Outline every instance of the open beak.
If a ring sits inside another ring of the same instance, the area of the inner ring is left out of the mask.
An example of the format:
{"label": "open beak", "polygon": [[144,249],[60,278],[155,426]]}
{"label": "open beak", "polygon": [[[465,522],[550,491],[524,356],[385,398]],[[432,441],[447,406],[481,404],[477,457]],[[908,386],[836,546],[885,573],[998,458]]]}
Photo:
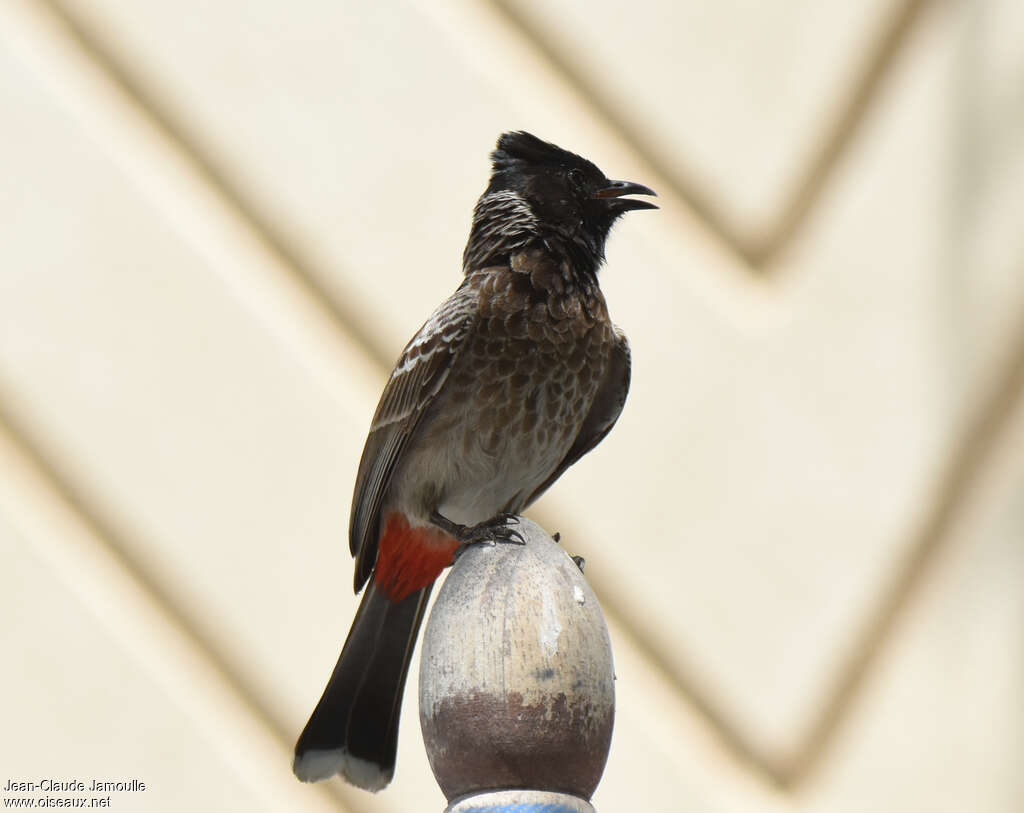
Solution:
{"label": "open beak", "polygon": [[650,209],[658,209],[658,206],[648,201],[622,197],[633,194],[656,196],[655,192],[650,188],[640,184],[628,181],[612,180],[592,195],[596,199],[606,199],[607,208],[620,212],[631,210]]}

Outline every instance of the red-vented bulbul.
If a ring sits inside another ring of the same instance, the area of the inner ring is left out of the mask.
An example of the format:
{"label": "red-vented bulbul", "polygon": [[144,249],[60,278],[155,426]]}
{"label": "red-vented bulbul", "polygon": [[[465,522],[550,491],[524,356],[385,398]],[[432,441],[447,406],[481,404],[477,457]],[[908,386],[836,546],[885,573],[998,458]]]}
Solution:
{"label": "red-vented bulbul", "polygon": [[464,279],[454,294],[437,309],[403,350],[382,394],[359,465],[350,517],[350,548],[355,560],[355,590],[369,582],[331,679],[295,747],[294,772],[304,782],[324,779],[338,773],[355,785],[375,792],[388,784],[394,773],[400,705],[409,663],[432,584],[461,546],[491,539],[515,540],[512,517],[538,498],[571,465],[600,442],[615,423],[625,402],[630,379],[630,352],[625,336],[611,323],[597,277],[610,227],[625,211],[658,207],[625,195],[655,193],[636,183],[610,180],[591,162],[523,131],[502,134],[493,153],[490,183],[477,203],[463,262]]}

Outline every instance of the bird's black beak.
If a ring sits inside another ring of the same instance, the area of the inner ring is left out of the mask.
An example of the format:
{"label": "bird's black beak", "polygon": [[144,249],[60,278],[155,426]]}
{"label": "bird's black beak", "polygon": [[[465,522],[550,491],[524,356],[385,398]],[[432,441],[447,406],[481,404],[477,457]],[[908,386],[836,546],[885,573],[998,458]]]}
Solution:
{"label": "bird's black beak", "polygon": [[612,180],[606,182],[606,185],[596,191],[592,197],[596,199],[601,199],[607,209],[617,212],[623,212],[631,210],[652,209],[658,209],[658,206],[648,201],[622,197],[635,194],[657,196],[653,190],[643,185],[628,181]]}

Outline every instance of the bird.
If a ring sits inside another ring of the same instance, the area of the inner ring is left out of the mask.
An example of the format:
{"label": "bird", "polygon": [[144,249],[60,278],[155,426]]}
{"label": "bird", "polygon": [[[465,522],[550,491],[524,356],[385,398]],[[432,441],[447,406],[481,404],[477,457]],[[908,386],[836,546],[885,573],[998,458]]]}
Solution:
{"label": "bird", "polygon": [[654,203],[628,196],[657,194],[639,183],[608,179],[593,162],[524,131],[502,133],[492,153],[489,183],[475,206],[459,287],[432,314],[400,353],[377,406],[357,471],[348,530],[356,593],[366,587],[349,633],[324,691],[296,744],[292,770],[301,781],[320,781],[338,774],[357,787],[376,792],[388,785],[394,776],[401,700],[411,657],[433,583],[467,545],[522,542],[515,518],[610,432],[625,404],[631,376],[631,352],[624,333],[612,323],[597,279],[611,226],[627,211],[658,208]]}

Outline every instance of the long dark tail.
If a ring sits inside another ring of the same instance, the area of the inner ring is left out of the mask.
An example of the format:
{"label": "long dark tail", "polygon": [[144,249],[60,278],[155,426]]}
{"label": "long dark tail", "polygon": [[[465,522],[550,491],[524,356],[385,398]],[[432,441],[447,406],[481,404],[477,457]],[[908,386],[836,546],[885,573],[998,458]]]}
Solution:
{"label": "long dark tail", "polygon": [[324,692],[296,744],[293,770],[298,778],[308,782],[326,779],[337,773],[356,786],[372,791],[380,790],[390,782],[394,772],[401,701],[410,661],[431,589],[427,587],[398,602],[389,601],[371,582],[367,587],[340,656]]}

